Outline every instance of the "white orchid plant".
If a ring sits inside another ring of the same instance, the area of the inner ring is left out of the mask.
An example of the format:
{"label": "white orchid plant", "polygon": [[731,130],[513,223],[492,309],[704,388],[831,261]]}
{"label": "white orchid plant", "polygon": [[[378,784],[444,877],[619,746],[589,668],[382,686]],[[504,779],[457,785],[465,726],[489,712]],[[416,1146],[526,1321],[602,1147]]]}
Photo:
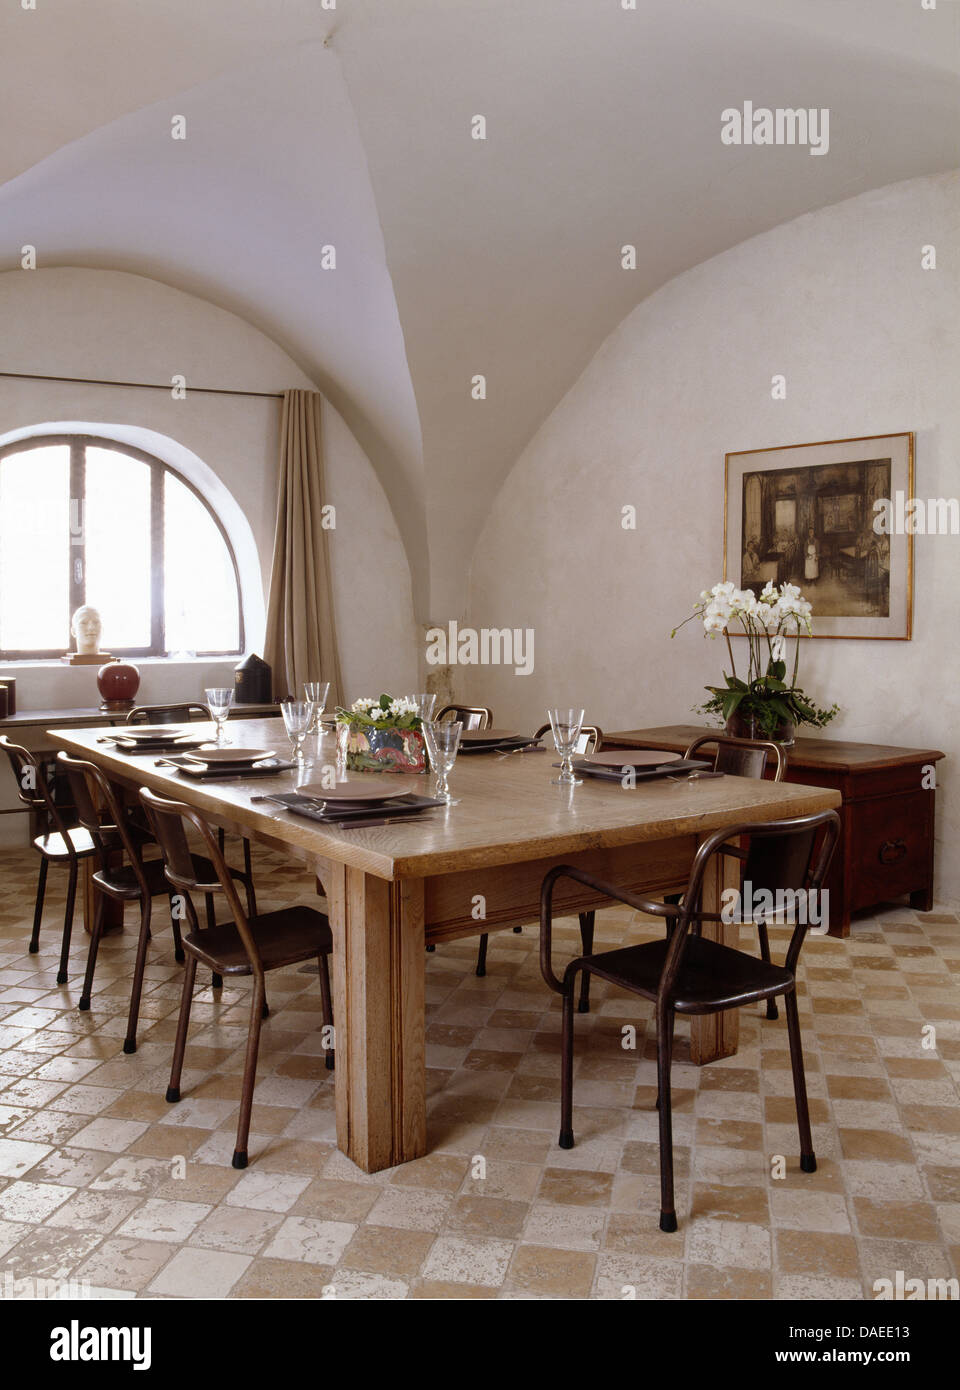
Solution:
{"label": "white orchid plant", "polygon": [[408,697],[394,697],[388,694],[382,694],[377,698],[362,698],[353,702],[349,709],[337,707],[336,718],[338,722],[383,729],[394,728],[420,730],[421,722],[417,702]]}
{"label": "white orchid plant", "polygon": [[[797,684],[801,636],[812,634],[812,607],[795,585],[767,583],[758,598],[752,589],[738,589],[732,582],[723,582],[701,592],[692,614],[671,633],[672,638],[685,623],[699,617],[707,637],[725,636],[731,665],[730,673],[724,672],[725,687],[706,687],[712,698],[699,707],[699,711],[728,721],[735,713],[753,721],[758,732],[769,738],[788,722],[823,727],[839,712],[836,703],[829,710],[817,707]],[[739,625],[748,642],[748,666],[745,680],[737,675],[730,629],[731,622]],[[787,685],[787,643],[791,636],[795,642],[792,678]]]}

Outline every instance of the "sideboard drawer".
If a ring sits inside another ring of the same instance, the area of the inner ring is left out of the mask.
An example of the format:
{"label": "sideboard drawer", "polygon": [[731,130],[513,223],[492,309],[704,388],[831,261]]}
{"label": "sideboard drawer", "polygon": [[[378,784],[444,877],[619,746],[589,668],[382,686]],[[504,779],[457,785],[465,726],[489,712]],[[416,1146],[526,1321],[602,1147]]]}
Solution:
{"label": "sideboard drawer", "polygon": [[892,900],[924,883],[928,874],[934,802],[932,792],[919,792],[879,799],[859,804],[852,827],[849,868],[852,881],[851,910]]}

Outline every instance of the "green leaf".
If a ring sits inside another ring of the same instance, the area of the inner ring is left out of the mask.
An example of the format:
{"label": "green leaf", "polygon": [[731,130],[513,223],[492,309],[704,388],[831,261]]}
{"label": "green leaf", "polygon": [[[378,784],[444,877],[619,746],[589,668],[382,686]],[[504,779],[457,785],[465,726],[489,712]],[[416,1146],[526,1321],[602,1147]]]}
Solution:
{"label": "green leaf", "polygon": [[732,690],[724,696],[722,702],[722,712],[724,720],[728,720],[741,703],[744,698],[745,692],[737,690]]}

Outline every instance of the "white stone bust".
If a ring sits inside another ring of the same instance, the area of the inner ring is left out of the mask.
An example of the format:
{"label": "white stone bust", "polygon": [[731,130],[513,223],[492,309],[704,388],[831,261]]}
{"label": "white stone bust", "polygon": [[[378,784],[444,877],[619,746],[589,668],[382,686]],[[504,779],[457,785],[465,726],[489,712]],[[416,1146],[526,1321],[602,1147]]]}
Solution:
{"label": "white stone bust", "polygon": [[102,631],[102,622],[99,610],[89,605],[83,605],[74,612],[71,623],[71,631],[76,640],[78,655],[93,655],[100,653],[100,642]]}

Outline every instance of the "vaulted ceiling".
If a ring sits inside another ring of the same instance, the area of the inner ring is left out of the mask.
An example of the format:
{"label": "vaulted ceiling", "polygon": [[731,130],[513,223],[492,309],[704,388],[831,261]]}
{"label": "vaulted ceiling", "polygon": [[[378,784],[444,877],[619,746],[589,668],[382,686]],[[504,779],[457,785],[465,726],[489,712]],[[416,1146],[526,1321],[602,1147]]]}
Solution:
{"label": "vaulted ceiling", "polygon": [[[612,329],[638,302],[683,270],[787,219],[877,186],[960,165],[960,5],[944,0],[932,11],[911,0],[639,0],[631,11],[615,0],[338,0],[332,9],[315,0],[39,0],[36,11],[5,5],[0,21],[2,150],[0,158],[0,270],[18,266],[22,244],[37,245],[39,264],[113,267],[153,276],[240,313],[281,342],[342,411],[379,472],[408,548],[419,616],[433,620],[461,612],[472,546],[499,486],[522,449]],[[830,152],[721,145],[720,112],[747,100],[757,106],[830,108]],[[637,247],[637,269],[621,269],[620,247]],[[595,458],[584,458],[585,479],[604,466],[600,441]],[[337,246],[336,271],[321,268],[322,247]],[[172,117],[185,117],[186,140],[171,139]],[[476,115],[486,118],[486,140],[470,138]],[[486,377],[486,400],[473,399],[471,381]]]}

